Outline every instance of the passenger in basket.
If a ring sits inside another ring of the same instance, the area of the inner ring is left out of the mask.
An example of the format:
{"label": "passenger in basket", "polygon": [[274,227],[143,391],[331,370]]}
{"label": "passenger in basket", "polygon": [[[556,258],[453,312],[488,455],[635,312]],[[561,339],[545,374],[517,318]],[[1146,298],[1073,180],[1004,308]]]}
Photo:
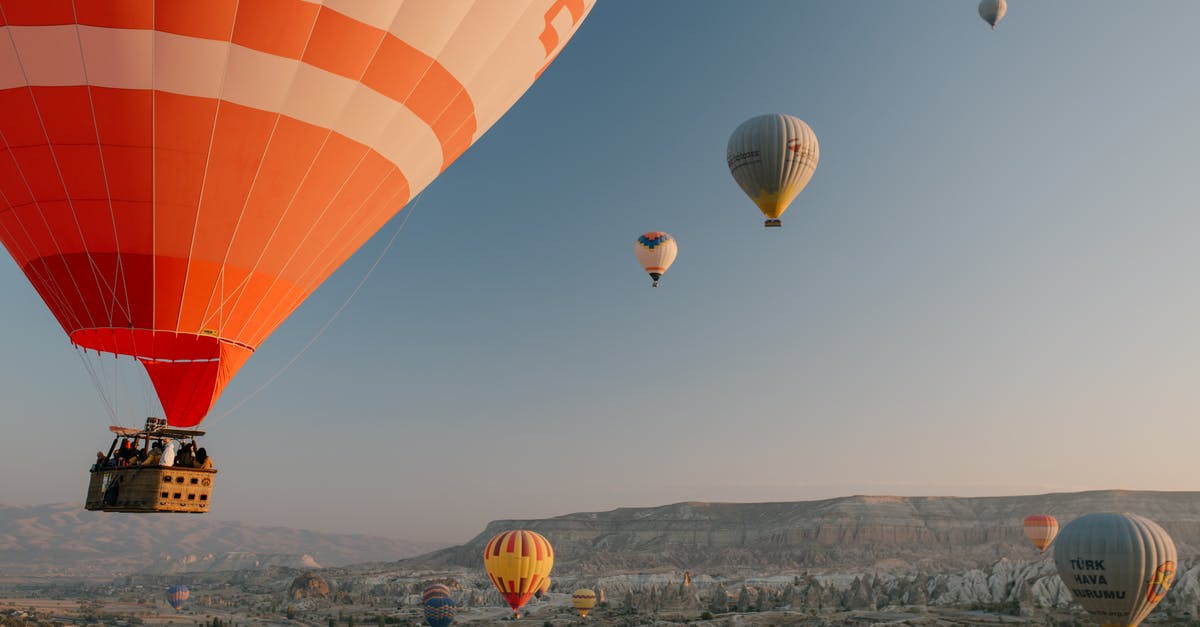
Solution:
{"label": "passenger in basket", "polygon": [[98,451],[96,455],[96,461],[90,470],[97,470],[102,468],[107,465],[107,457],[104,452]]}
{"label": "passenger in basket", "polygon": [[207,455],[206,448],[202,447],[197,450],[195,457],[193,467],[200,469],[212,469],[213,465],[211,458]]}
{"label": "passenger in basket", "polygon": [[159,465],[163,451],[162,442],[156,440],[151,446],[150,451],[143,463],[143,465]]}
{"label": "passenger in basket", "polygon": [[136,449],[128,439],[123,439],[117,457],[119,461],[119,465],[123,466],[132,463],[138,454]]}
{"label": "passenger in basket", "polygon": [[195,443],[190,441],[183,445],[176,457],[174,465],[177,466],[188,468],[192,467],[195,453]]}
{"label": "passenger in basket", "polygon": [[160,458],[159,465],[162,466],[173,466],[175,461],[179,446],[179,442],[177,440],[167,439],[165,441],[163,452]]}

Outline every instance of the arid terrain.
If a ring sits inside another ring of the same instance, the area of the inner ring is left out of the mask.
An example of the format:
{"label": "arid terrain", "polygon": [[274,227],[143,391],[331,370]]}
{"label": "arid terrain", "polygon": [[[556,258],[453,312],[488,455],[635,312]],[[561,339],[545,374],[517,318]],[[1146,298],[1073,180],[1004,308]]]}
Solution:
{"label": "arid terrain", "polygon": [[[321,568],[313,547],[328,561],[334,546],[347,556],[381,546],[382,539],[239,527],[237,534],[191,530],[193,541],[219,536],[231,544],[225,553],[149,555],[139,564],[107,562],[103,549],[76,558],[58,550],[54,571],[37,568],[36,542],[49,546],[87,540],[67,522],[75,514],[51,509],[57,527],[28,516],[0,536],[5,560],[18,553],[32,561],[0,582],[0,608],[7,624],[161,624],[312,625],[423,624],[420,593],[429,582],[440,581],[450,586],[459,609],[458,624],[583,625],[570,604],[570,593],[579,586],[593,589],[604,598],[585,622],[595,625],[1090,625],[1056,574],[1050,551],[1041,556],[1025,539],[1020,522],[1027,513],[1048,512],[1067,522],[1085,512],[1123,510],[1146,514],[1170,531],[1180,551],[1177,581],[1147,624],[1200,625],[1200,494],[1106,491],[1022,497],[969,498],[854,497],[791,503],[691,503],[576,514],[541,520],[496,521],[467,543],[393,561],[374,560]],[[498,530],[518,527],[538,530],[556,546],[551,592],[523,607],[523,618],[516,622],[480,568],[481,545]],[[134,523],[115,517],[82,522],[87,533],[118,533],[135,547],[165,534],[147,519]],[[188,584],[192,594],[181,613],[166,606],[164,589],[171,584]],[[119,568],[104,576],[96,574],[97,562]],[[259,534],[273,538],[265,547],[254,545]],[[181,524],[171,517],[158,517],[163,526]]]}

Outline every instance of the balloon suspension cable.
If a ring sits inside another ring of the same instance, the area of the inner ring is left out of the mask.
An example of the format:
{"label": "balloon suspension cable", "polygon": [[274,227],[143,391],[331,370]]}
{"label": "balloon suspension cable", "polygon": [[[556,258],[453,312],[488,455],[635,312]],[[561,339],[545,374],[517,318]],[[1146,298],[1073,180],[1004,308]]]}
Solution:
{"label": "balloon suspension cable", "polygon": [[288,370],[323,334],[334,322],[362,288],[390,250],[415,210],[422,196],[423,192],[414,197],[410,207],[403,211],[405,215],[380,254],[346,299],[333,313],[316,333],[292,358],[256,389],[229,409],[209,420],[209,424],[230,415],[254,398]]}
{"label": "balloon suspension cable", "polygon": [[119,422],[114,404],[105,392],[105,388],[101,379],[94,366],[88,359],[86,355],[86,349],[73,345],[91,379],[101,398],[109,418],[110,423],[115,426],[119,426]]}

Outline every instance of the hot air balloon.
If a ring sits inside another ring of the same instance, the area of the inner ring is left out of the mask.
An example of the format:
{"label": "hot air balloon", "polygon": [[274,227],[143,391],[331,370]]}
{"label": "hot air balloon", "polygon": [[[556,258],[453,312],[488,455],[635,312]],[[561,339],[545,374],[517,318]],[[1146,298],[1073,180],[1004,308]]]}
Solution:
{"label": "hot air balloon", "polygon": [[635,253],[638,261],[653,280],[652,287],[657,287],[660,278],[672,264],[677,256],[677,244],[673,237],[664,232],[648,232],[638,237],[635,248]]}
{"label": "hot air balloon", "polygon": [[781,227],[780,217],[793,200],[805,187],[811,179],[819,160],[819,146],[816,136],[808,125],[797,117],[783,114],[766,114],[744,121],[732,134],[727,145],[727,164],[734,179],[746,194],[751,198],[766,217],[765,227]]}
{"label": "hot air balloon", "polygon": [[411,0],[400,2],[241,0],[102,2],[44,2],[0,0],[7,42],[0,50],[0,239],[74,344],[80,349],[129,357],[144,366],[170,425],[190,428],[203,420],[227,384],[260,344],[339,266],[493,125],[545,70],[589,14],[595,0]]}
{"label": "hot air balloon", "polygon": [[541,599],[544,595],[548,593],[551,585],[551,578],[547,577],[542,580],[542,581],[535,593],[535,598]]}
{"label": "hot air balloon", "polygon": [[1042,552],[1052,543],[1059,530],[1058,522],[1055,517],[1048,515],[1031,515],[1024,519],[1024,532],[1038,550]]}
{"label": "hot air balloon", "polygon": [[447,585],[439,583],[433,583],[426,587],[423,592],[422,603],[426,602],[433,598],[451,598],[451,592]]}
{"label": "hot air balloon", "polygon": [[981,0],[978,6],[978,12],[981,18],[987,22],[994,31],[998,23],[1004,18],[1007,8],[1006,0]]}
{"label": "hot air balloon", "polygon": [[455,602],[450,597],[434,597],[425,601],[423,605],[424,616],[426,621],[430,627],[447,627],[454,622],[456,615],[456,609]]}
{"label": "hot air balloon", "polygon": [[180,611],[188,598],[190,594],[189,589],[186,585],[174,585],[167,588],[166,598],[171,607],[177,611]]}
{"label": "hot air balloon", "polygon": [[1079,604],[1106,626],[1136,627],[1166,595],[1174,578],[1177,560],[1176,548],[1171,538],[1157,523],[1138,515],[1127,513],[1099,513],[1082,516],[1065,526],[1055,542],[1054,559],[1060,576]]}
{"label": "hot air balloon", "polygon": [[597,600],[595,592],[590,589],[578,589],[573,592],[572,597],[572,605],[579,613],[581,617],[586,618],[590,610],[595,607]]}
{"label": "hot air balloon", "polygon": [[483,555],[485,568],[491,580],[512,609],[516,618],[520,617],[519,609],[531,598],[544,579],[548,578],[554,562],[552,546],[545,538],[536,532],[524,530],[511,530],[497,534],[487,544]]}

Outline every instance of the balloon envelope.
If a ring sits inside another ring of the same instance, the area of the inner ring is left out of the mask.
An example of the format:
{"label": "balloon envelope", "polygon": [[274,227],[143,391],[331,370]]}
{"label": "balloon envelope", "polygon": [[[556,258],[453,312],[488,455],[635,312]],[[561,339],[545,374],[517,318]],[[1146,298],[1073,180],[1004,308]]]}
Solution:
{"label": "balloon envelope", "polygon": [[553,565],[553,550],[547,539],[535,532],[524,530],[512,530],[497,534],[487,544],[483,555],[485,568],[492,582],[515,613],[526,603],[540,587],[544,579],[548,578]]}
{"label": "balloon envelope", "polygon": [[735,129],[727,144],[727,164],[734,179],[748,197],[752,199],[769,221],[777,221],[797,195],[802,191],[811,179],[819,160],[819,145],[815,134],[807,124],[794,116],[782,114],[766,114],[749,119]]}
{"label": "balloon envelope", "polygon": [[996,26],[1004,17],[1007,9],[1006,0],[981,0],[978,6],[978,12],[981,18],[985,20],[994,30]]}
{"label": "balloon envelope", "polygon": [[635,247],[636,258],[643,268],[651,277],[653,281],[653,286],[657,287],[659,279],[673,263],[677,255],[677,244],[673,237],[664,232],[648,232],[638,237]]}
{"label": "balloon envelope", "polygon": [[430,627],[447,627],[454,622],[456,615],[456,609],[455,602],[450,597],[433,597],[424,602],[423,607],[424,616],[426,621]]}
{"label": "balloon envelope", "polygon": [[39,2],[0,0],[7,43],[0,49],[0,239],[76,347],[132,357],[144,365],[171,425],[185,427],[199,423],[248,357],[329,275],[487,130],[522,95],[562,49],[592,8],[594,0],[408,0],[404,2],[275,0],[145,0],[134,2]]}
{"label": "balloon envelope", "polygon": [[190,592],[188,587],[184,585],[174,585],[167,588],[167,600],[171,607],[177,611],[181,609],[186,601],[190,597]]}
{"label": "balloon envelope", "polygon": [[1066,525],[1059,534],[1054,546],[1054,559],[1060,576],[1079,604],[1105,625],[1136,626],[1150,613],[1166,594],[1174,578],[1177,560],[1176,547],[1167,533],[1153,521],[1135,514],[1098,513],[1083,516]]}
{"label": "balloon envelope", "polygon": [[1025,519],[1023,524],[1025,533],[1036,548],[1040,551],[1044,552],[1047,547],[1052,543],[1058,532],[1059,526],[1057,519],[1051,515],[1030,515]]}
{"label": "balloon envelope", "polygon": [[572,599],[572,604],[582,617],[586,618],[589,611],[595,607],[597,600],[596,593],[590,589],[578,589],[573,592]]}
{"label": "balloon envelope", "polygon": [[424,590],[422,602],[426,602],[433,598],[441,597],[444,598],[451,598],[451,592],[447,585],[439,583],[429,584]]}

